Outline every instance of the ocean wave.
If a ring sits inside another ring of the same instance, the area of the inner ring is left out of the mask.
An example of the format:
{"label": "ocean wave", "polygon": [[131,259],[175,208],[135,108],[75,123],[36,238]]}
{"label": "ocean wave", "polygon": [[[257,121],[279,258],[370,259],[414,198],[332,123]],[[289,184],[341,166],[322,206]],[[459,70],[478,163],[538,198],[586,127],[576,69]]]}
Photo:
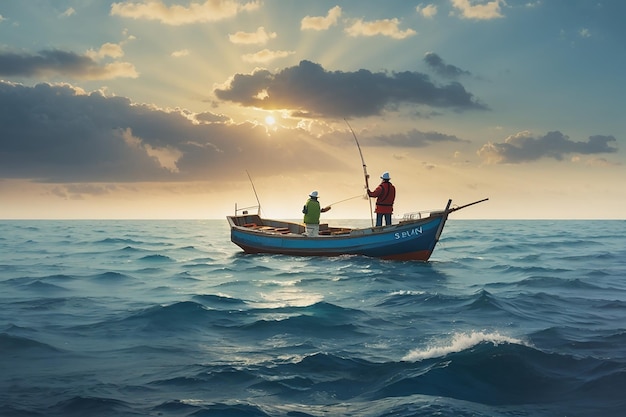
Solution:
{"label": "ocean wave", "polygon": [[0,350],[2,353],[2,360],[18,357],[27,352],[31,354],[34,353],[45,354],[62,352],[63,351],[51,345],[44,343],[25,337],[15,336],[5,333],[0,333]]}
{"label": "ocean wave", "polygon": [[[199,258],[191,260],[184,264],[184,268],[197,269],[206,269],[210,271],[216,270],[215,266],[211,264],[216,260],[209,257],[202,257],[204,258]],[[224,268],[220,267],[219,270]]]}
{"label": "ocean wave", "polygon": [[598,289],[598,286],[581,280],[577,278],[572,279],[553,277],[555,276],[534,276],[523,279],[515,284],[520,287],[537,288],[552,288],[561,289],[565,288],[576,289]]}
{"label": "ocean wave", "polygon": [[51,275],[45,276],[38,278],[45,281],[60,282],[64,282],[62,283],[74,281],[77,279],[75,276],[73,276],[65,274],[55,274]]}
{"label": "ocean wave", "polygon": [[481,343],[490,343],[494,345],[505,344],[510,344],[529,345],[521,339],[503,335],[498,332],[493,332],[474,331],[468,332],[455,333],[450,338],[434,343],[427,347],[412,350],[401,359],[408,361],[421,361],[427,359],[443,357],[449,354],[463,351],[471,348]]}
{"label": "ocean wave", "polygon": [[481,310],[482,312],[491,311],[502,311],[506,310],[498,299],[498,298],[489,292],[483,289],[484,290],[480,290],[466,307],[469,310]]}
{"label": "ocean wave", "polygon": [[[212,403],[206,403],[201,401],[187,400],[182,400],[178,402],[171,402],[162,404],[152,409],[160,414],[164,411],[177,413],[182,412],[189,413],[184,415],[191,417],[237,416],[238,417],[268,417],[272,415],[263,411],[263,409],[253,404],[249,404],[239,401],[235,401],[231,403],[224,402]],[[302,414],[294,414],[303,417],[307,416]]]}
{"label": "ocean wave", "polygon": [[193,275],[191,272],[187,271],[183,271],[173,276],[175,277],[172,278],[176,278],[178,280],[184,280],[199,281],[200,279]]}
{"label": "ocean wave", "polygon": [[100,240],[94,241],[95,244],[117,244],[136,245],[140,245],[145,243],[146,242],[127,238],[105,238]]}
{"label": "ocean wave", "polygon": [[[226,311],[221,313],[229,319],[229,323],[219,322],[220,327],[234,331],[239,330],[252,335],[259,333],[265,336],[279,334],[293,334],[300,335],[304,334],[320,338],[342,336],[342,332],[354,335],[358,333],[358,326],[354,323],[359,321],[360,313],[355,310],[343,308],[326,302],[318,302],[312,305],[302,306],[260,307],[253,307],[254,303],[246,302],[248,308],[244,310],[239,309]],[[220,314],[218,311],[213,314]]]}
{"label": "ocean wave", "polygon": [[233,390],[237,387],[242,388],[244,385],[254,383],[260,379],[252,369],[227,365],[218,365],[209,367],[203,366],[196,370],[192,369],[187,370],[186,375],[176,375],[165,378],[152,381],[148,384],[151,386],[166,386],[173,389],[183,387],[187,388],[192,387],[199,389],[207,388],[215,390],[220,385],[223,390],[228,391]]}
{"label": "ocean wave", "polygon": [[[460,336],[460,340],[453,348],[438,352],[429,358],[418,361],[377,362],[320,352],[306,356],[299,361],[275,365],[261,373],[267,375],[250,387],[286,400],[295,401],[317,395],[330,395],[337,400],[355,403],[366,400],[377,400],[420,395],[469,401],[473,403],[504,406],[508,405],[569,403],[576,402],[583,405],[596,396],[612,403],[623,402],[621,391],[626,374],[622,365],[614,363],[610,365],[594,359],[579,359],[564,355],[545,353],[532,347],[518,339],[496,334],[479,334]],[[242,382],[239,374],[238,383]]]}
{"label": "ocean wave", "polygon": [[118,250],[117,251],[117,252],[124,253],[133,253],[148,252],[144,249],[137,248],[133,246],[126,246]]}
{"label": "ocean wave", "polygon": [[119,358],[119,355],[124,355],[135,358],[139,356],[143,358],[162,355],[179,356],[184,352],[179,346],[161,346],[147,345],[137,345],[114,349],[106,349],[106,351],[98,352],[101,354],[105,353],[114,357]]}
{"label": "ocean wave", "polygon": [[560,267],[556,268],[545,265],[526,265],[496,264],[488,268],[492,271],[504,274],[504,276],[524,276],[524,277],[537,275],[542,276],[546,276],[559,275],[572,270]]}
{"label": "ocean wave", "polygon": [[153,267],[147,267],[145,268],[141,268],[135,269],[135,272],[139,273],[148,274],[158,274],[162,272],[162,270],[161,268]]}
{"label": "ocean wave", "polygon": [[170,257],[165,255],[158,254],[154,254],[152,255],[148,255],[140,258],[139,260],[143,261],[154,262],[170,262],[174,260]]}
{"label": "ocean wave", "polygon": [[57,296],[60,294],[55,294],[51,297],[42,296],[38,298],[32,298],[26,301],[19,301],[15,303],[15,305],[26,311],[37,312],[51,312],[70,307],[75,308],[86,308],[93,305],[93,301],[85,297],[65,297]]}
{"label": "ocean wave", "polygon": [[516,314],[516,310],[506,299],[497,296],[482,288],[475,293],[467,295],[452,295],[419,291],[406,290],[396,291],[384,298],[376,306],[385,307],[401,307],[405,308],[415,306],[425,313],[434,311],[451,311],[478,314],[483,313],[492,314],[502,312]]}
{"label": "ocean wave", "polygon": [[176,333],[195,332],[221,325],[233,323],[228,312],[224,312],[208,309],[201,304],[189,300],[168,305],[156,305],[129,312],[124,311],[104,320],[93,323],[70,326],[68,330],[78,334],[88,334],[94,337],[100,337],[110,341],[111,336],[116,334],[137,337],[144,337],[148,335],[154,340],[167,334]]}
{"label": "ocean wave", "polygon": [[[464,296],[436,293],[425,292],[424,294],[414,294],[410,296],[415,298],[423,307],[430,308],[456,307],[464,305],[468,299],[473,300],[475,296]],[[402,297],[408,297],[407,295]]]}
{"label": "ocean wave", "polygon": [[329,338],[327,337],[342,338],[353,337],[361,333],[356,325],[349,323],[339,323],[335,320],[305,315],[298,315],[284,318],[266,319],[257,320],[250,324],[239,326],[239,328],[249,331],[253,331],[262,334],[279,334],[308,335],[320,338]]}
{"label": "ocean wave", "polygon": [[[626,331],[600,330],[586,332],[584,335],[581,335],[578,328],[558,326],[560,327],[552,327],[535,332],[529,335],[529,339],[535,344],[545,350],[566,353],[580,358],[591,357],[600,359],[611,358],[626,363],[626,353],[621,349],[626,343]],[[615,353],[622,351],[620,355]]]}
{"label": "ocean wave", "polygon": [[0,281],[0,285],[3,285],[10,289],[15,288],[24,287],[41,278],[35,278],[27,276],[21,276],[23,277],[18,277],[6,279],[2,281]]}
{"label": "ocean wave", "polygon": [[80,396],[76,396],[69,399],[63,400],[53,406],[47,411],[46,415],[70,417],[83,417],[87,416],[94,417],[117,416],[122,417],[138,415],[137,411],[132,408],[129,403],[117,399],[102,397]]}
{"label": "ocean wave", "polygon": [[64,292],[68,290],[61,286],[44,282],[38,279],[22,286],[24,288],[40,292],[47,292],[45,293],[54,292]]}
{"label": "ocean wave", "polygon": [[193,412],[203,408],[201,407],[203,406],[193,403],[197,403],[194,401],[178,400],[171,400],[162,403],[156,406],[152,407],[150,411],[158,415],[162,415],[166,413],[165,415],[172,415],[189,416],[193,415]]}
{"label": "ocean wave", "polygon": [[377,306],[382,307],[391,307],[410,306],[415,304],[421,302],[428,293],[424,291],[404,290],[397,290],[390,293],[377,304]]}
{"label": "ocean wave", "polygon": [[226,296],[214,294],[203,294],[199,295],[194,295],[193,299],[199,302],[203,305],[208,307],[217,308],[226,307],[230,308],[234,307],[241,308],[246,307],[246,302],[243,300],[238,298],[234,298]]}
{"label": "ocean wave", "polygon": [[[420,363],[429,368],[416,368],[417,373],[410,373],[382,388],[378,396],[420,394],[437,395],[486,404],[499,405],[555,403],[578,403],[588,405],[588,398],[600,398],[606,401],[625,403],[621,388],[626,380],[626,369],[623,364],[607,362],[589,358],[581,359],[566,355],[545,353],[530,346],[521,340],[497,334],[479,334],[462,336],[442,349],[435,348],[434,355],[442,359],[423,359]],[[434,356],[429,352],[419,351],[417,355]]]}
{"label": "ocean wave", "polygon": [[164,327],[177,326],[183,324],[196,322],[202,319],[209,311],[203,305],[190,301],[184,301],[164,306],[155,306],[144,309],[122,320],[126,322],[132,321],[134,322],[141,321],[145,321],[146,323],[157,324]]}
{"label": "ocean wave", "polygon": [[97,274],[96,274],[89,277],[89,279],[96,281],[110,282],[130,280],[134,279],[134,278],[126,274],[118,272],[112,271],[109,271]]}
{"label": "ocean wave", "polygon": [[[257,280],[258,284],[263,287],[292,287],[302,282],[301,278],[297,278],[299,279],[285,280],[265,279],[261,280]],[[287,276],[295,276],[290,274]],[[283,275],[282,273],[278,275]]]}

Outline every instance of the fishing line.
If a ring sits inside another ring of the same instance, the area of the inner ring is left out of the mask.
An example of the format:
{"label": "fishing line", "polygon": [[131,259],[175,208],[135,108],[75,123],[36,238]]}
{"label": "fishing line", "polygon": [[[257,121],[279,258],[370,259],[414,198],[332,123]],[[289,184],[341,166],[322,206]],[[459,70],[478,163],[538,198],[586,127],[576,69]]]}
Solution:
{"label": "fishing line", "polygon": [[333,205],[341,203],[347,201],[357,198],[362,198],[363,196],[364,195],[361,194],[348,198],[328,204],[328,206],[333,206]]}

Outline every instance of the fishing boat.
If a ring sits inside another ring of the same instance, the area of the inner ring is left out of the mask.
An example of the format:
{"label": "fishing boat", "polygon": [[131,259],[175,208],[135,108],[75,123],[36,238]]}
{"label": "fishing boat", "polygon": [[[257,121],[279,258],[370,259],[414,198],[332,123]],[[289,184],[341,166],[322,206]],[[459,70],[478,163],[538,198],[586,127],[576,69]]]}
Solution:
{"label": "fishing boat", "polygon": [[[371,201],[369,199],[372,227],[359,228],[341,227],[330,227],[326,224],[319,224],[319,235],[311,236],[305,233],[305,224],[262,218],[260,214],[260,203],[253,181],[248,173],[257,202],[257,215],[250,215],[247,211],[251,206],[241,210],[241,215],[235,204],[235,216],[226,216],[230,226],[232,242],[248,253],[257,253],[280,254],[296,256],[326,256],[359,255],[390,260],[407,260],[428,261],[441,235],[449,214],[460,209],[488,200],[484,199],[458,207],[451,207],[452,200],[448,200],[447,204],[443,210],[437,210],[407,214],[396,224],[375,227],[373,223]],[[353,135],[361,159],[365,184],[365,189],[369,189],[367,168],[358,139],[348,121],[344,119]]]}
{"label": "fishing boat", "polygon": [[259,214],[248,214],[246,210],[239,214],[236,207],[234,216],[227,216],[231,233],[231,241],[248,253],[282,254],[296,256],[322,256],[359,255],[390,260],[409,260],[428,261],[441,235],[449,214],[460,209],[488,200],[484,199],[458,207],[451,207],[452,200],[448,200],[447,204],[443,210],[438,210],[406,214],[398,223],[384,226],[358,228],[342,227],[330,227],[326,224],[320,224],[318,236],[305,236],[305,226],[300,223],[262,218]]}

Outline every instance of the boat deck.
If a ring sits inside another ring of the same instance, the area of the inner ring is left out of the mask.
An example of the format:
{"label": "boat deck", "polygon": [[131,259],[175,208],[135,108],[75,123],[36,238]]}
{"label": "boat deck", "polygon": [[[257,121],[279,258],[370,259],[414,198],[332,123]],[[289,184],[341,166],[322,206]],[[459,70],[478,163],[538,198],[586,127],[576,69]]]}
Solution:
{"label": "boat deck", "polygon": [[[245,223],[243,227],[267,233],[288,235],[289,234],[303,234],[305,230],[304,226],[298,225],[294,225],[299,227],[278,226],[260,225],[253,223]],[[323,236],[334,235],[341,235],[350,234],[352,230],[351,228],[339,227],[329,227],[328,224],[320,224],[319,234]]]}
{"label": "boat deck", "polygon": [[[231,216],[228,218],[232,221],[233,225],[265,233],[274,234],[291,235],[301,235],[305,232],[305,228],[304,224],[282,221],[262,219],[259,215],[242,215],[240,216]],[[330,227],[325,223],[321,223],[319,229],[319,235],[324,236],[347,235],[351,233],[353,229],[344,227]]]}

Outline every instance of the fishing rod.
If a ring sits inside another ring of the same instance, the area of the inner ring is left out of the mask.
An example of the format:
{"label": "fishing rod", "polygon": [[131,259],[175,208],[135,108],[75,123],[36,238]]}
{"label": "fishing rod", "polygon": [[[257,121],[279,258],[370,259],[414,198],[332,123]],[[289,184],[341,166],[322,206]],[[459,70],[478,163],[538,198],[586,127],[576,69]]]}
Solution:
{"label": "fishing rod", "polygon": [[[359,152],[362,163],[365,182],[365,189],[369,191],[369,186],[368,181],[369,175],[367,172],[367,168],[362,152],[361,148],[356,135],[354,131],[345,117],[344,120],[348,126],[353,135]],[[370,214],[371,224],[374,228],[374,223],[372,211],[372,204],[371,200],[368,194],[368,198],[370,209]]]}
{"label": "fishing rod", "polygon": [[255,197],[257,201],[257,209],[258,207],[257,214],[260,215],[261,213],[261,205],[259,200],[258,195],[251,177],[248,171],[246,169],[246,173],[251,183]]}
{"label": "fishing rod", "polygon": [[333,205],[341,203],[347,201],[357,198],[359,198],[363,197],[360,193],[359,195],[348,198],[328,204],[328,206],[333,206]]}

